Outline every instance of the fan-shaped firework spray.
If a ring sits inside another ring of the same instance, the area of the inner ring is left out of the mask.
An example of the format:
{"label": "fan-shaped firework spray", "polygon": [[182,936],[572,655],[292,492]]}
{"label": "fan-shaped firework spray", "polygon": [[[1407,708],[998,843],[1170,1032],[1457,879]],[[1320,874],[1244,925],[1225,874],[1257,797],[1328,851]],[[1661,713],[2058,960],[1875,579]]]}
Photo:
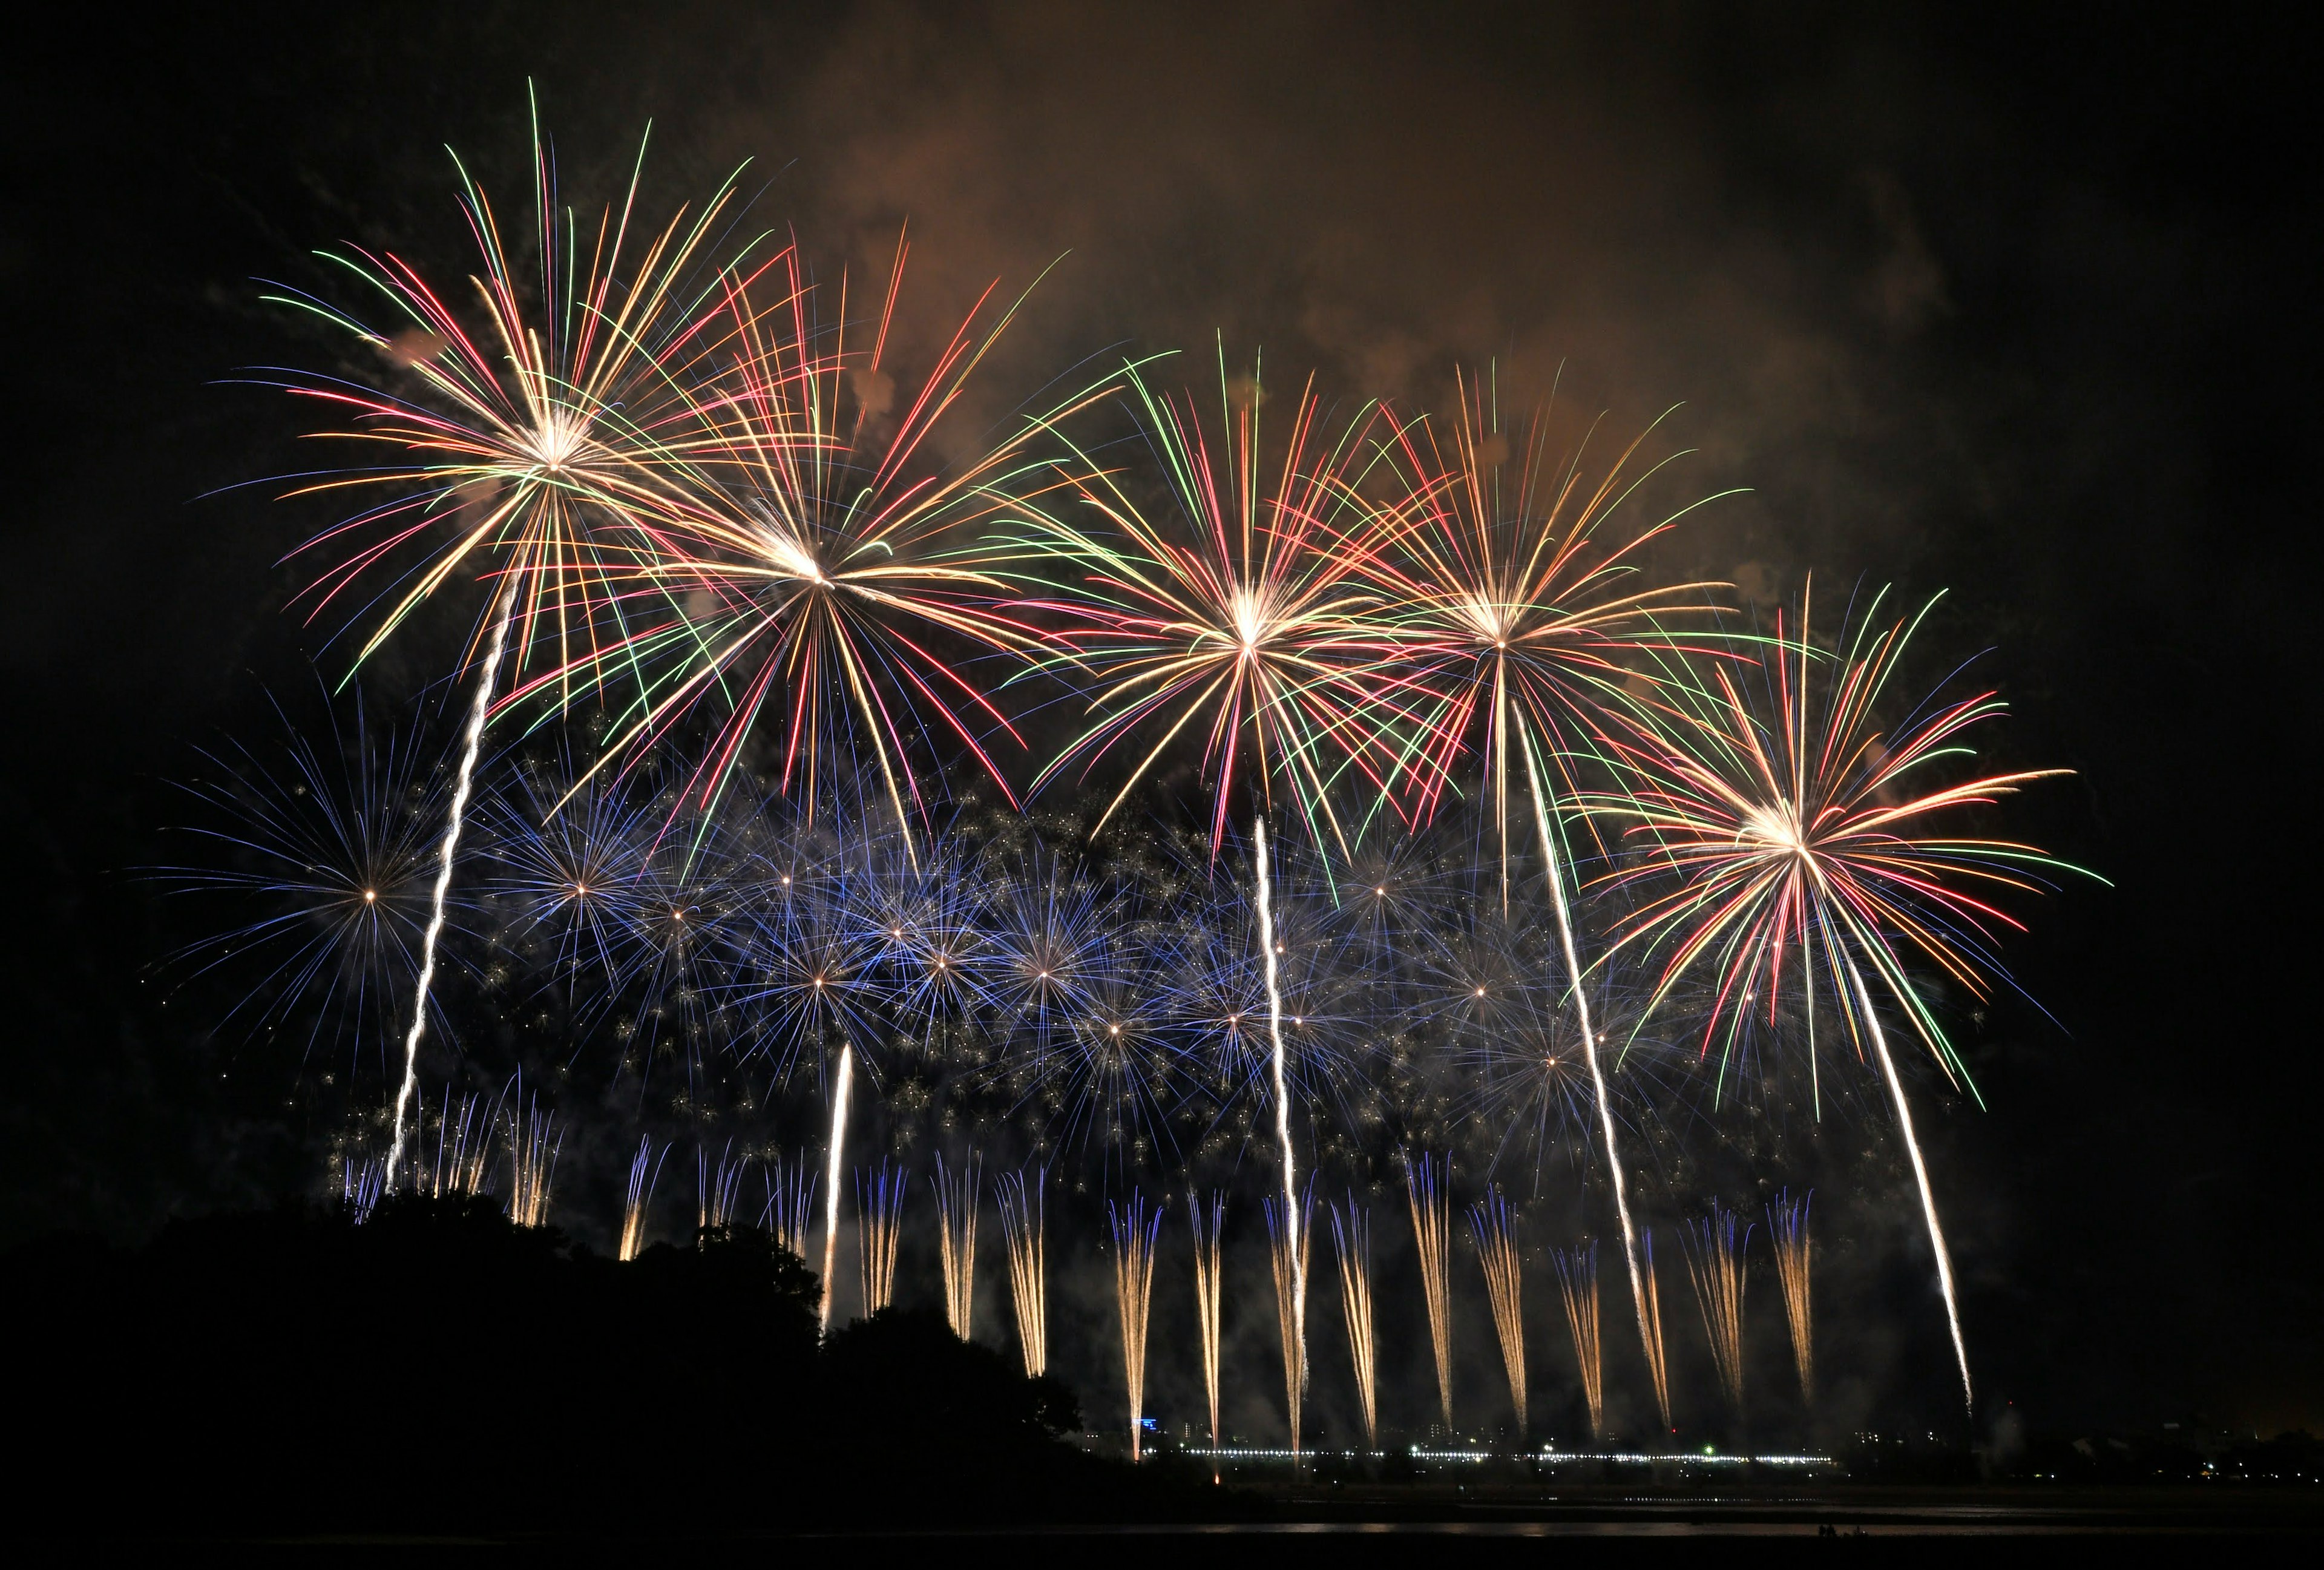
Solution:
{"label": "fan-shaped firework spray", "polygon": [[1046,1373],[1046,1287],[1045,1206],[1046,1168],[1035,1168],[1029,1182],[1023,1171],[1004,1175],[997,1181],[997,1196],[1010,1264],[1012,1302],[1025,1371],[1029,1378]]}
{"label": "fan-shaped firework spray", "polygon": [[1683,1230],[1689,1271],[1720,1383],[1733,1410],[1740,1416],[1743,1400],[1743,1312],[1748,1274],[1748,1227],[1737,1233],[1738,1214],[1713,1205],[1711,1216]]}
{"label": "fan-shaped firework spray", "polygon": [[1786,1315],[1791,1344],[1803,1401],[1812,1406],[1815,1391],[1811,1279],[1812,1251],[1809,1220],[1813,1193],[1794,1201],[1786,1190],[1779,1193],[1766,1212]]}
{"label": "fan-shaped firework spray", "polygon": [[617,1257],[622,1263],[635,1261],[643,1250],[645,1230],[653,1191],[658,1185],[662,1159],[666,1159],[669,1147],[665,1144],[657,1160],[650,1134],[641,1135],[640,1146],[632,1160],[624,1202],[623,1221]]}
{"label": "fan-shaped firework spray", "polygon": [[936,1159],[936,1173],[932,1180],[938,1213],[940,1261],[945,1285],[947,1318],[954,1334],[965,1342],[972,1338],[976,1224],[981,1195],[981,1158],[973,1150],[962,1167],[948,1170],[940,1153]]}
{"label": "fan-shaped firework spray", "polygon": [[1443,1422],[1448,1431],[1452,1426],[1452,1365],[1449,1288],[1450,1209],[1445,1170],[1426,1153],[1406,1160],[1407,1196],[1413,1221]]}
{"label": "fan-shaped firework spray", "polygon": [[1197,1320],[1208,1408],[1210,1441],[1214,1452],[1220,1444],[1220,1391],[1222,1282],[1222,1236],[1227,1200],[1223,1191],[1213,1191],[1205,1201],[1189,1191],[1187,1201],[1194,1247]]}
{"label": "fan-shaped firework spray", "polygon": [[1655,1396],[1663,1432],[1665,1436],[1673,1431],[1665,1352],[1651,1228],[1640,1233],[1645,1313],[1641,1316],[1642,1346]]}
{"label": "fan-shaped firework spray", "polygon": [[1521,1289],[1521,1261],[1514,1233],[1514,1217],[1506,1200],[1496,1188],[1489,1190],[1486,1198],[1470,1207],[1469,1219],[1483,1271],[1511,1397],[1518,1442],[1522,1444],[1528,1427],[1527,1389]]}
{"label": "fan-shaped firework spray", "polygon": [[439,1199],[448,1196],[482,1194],[490,1159],[490,1139],[496,1113],[483,1107],[482,1098],[472,1093],[454,1098],[447,1085],[445,1105],[438,1113],[436,1156],[430,1172],[417,1175],[416,1190]]}
{"label": "fan-shaped firework spray", "polygon": [[1108,1205],[1109,1222],[1114,1245],[1115,1276],[1128,1400],[1130,1458],[1135,1462],[1141,1457],[1145,1366],[1155,1247],[1162,1217],[1158,1205],[1149,1210],[1142,1196],[1134,1191],[1126,1205]]}
{"label": "fan-shaped firework spray", "polygon": [[555,1165],[562,1142],[554,1111],[545,1114],[538,1109],[537,1096],[521,1107],[507,1106],[503,1113],[512,1176],[508,1216],[521,1226],[545,1225]]}
{"label": "fan-shaped firework spray", "polygon": [[1370,1240],[1368,1211],[1357,1204],[1351,1192],[1344,1207],[1337,1205],[1330,1206],[1342,1288],[1342,1300],[1368,1448],[1376,1448],[1378,1441],[1374,1332],[1370,1282]]}
{"label": "fan-shaped firework spray", "polygon": [[733,1158],[730,1140],[714,1165],[705,1147],[697,1146],[697,1233],[728,1228],[732,1224],[742,1183],[752,1159],[747,1154],[739,1159]]}
{"label": "fan-shaped firework spray", "polygon": [[1299,1223],[1312,1219],[1313,1181],[1300,1196],[1299,1209],[1308,1213],[1293,1220],[1294,1206],[1278,1203],[1272,1196],[1263,1199],[1262,1208],[1268,1228],[1283,1353],[1290,1448],[1296,1456],[1301,1448],[1303,1405],[1308,1373],[1299,1297],[1304,1287],[1310,1228]]}
{"label": "fan-shaped firework spray", "polygon": [[866,1318],[876,1315],[892,1303],[901,1213],[907,1185],[904,1168],[882,1159],[868,1174],[860,1168],[854,1175],[859,1199],[858,1222],[863,1314]]}
{"label": "fan-shaped firework spray", "polygon": [[818,1181],[804,1152],[787,1159],[779,1158],[765,1164],[761,1171],[767,1188],[767,1196],[760,1223],[780,1247],[806,1261],[813,1228],[814,1197]]}
{"label": "fan-shaped firework spray", "polygon": [[1602,1368],[1595,1242],[1570,1251],[1552,1249],[1551,1257],[1558,1277],[1565,1315],[1572,1341],[1593,1439],[1600,1441],[1604,1438]]}
{"label": "fan-shaped firework spray", "polygon": [[340,1202],[355,1224],[363,1224],[370,1218],[384,1189],[385,1165],[375,1159],[350,1158],[343,1164]]}

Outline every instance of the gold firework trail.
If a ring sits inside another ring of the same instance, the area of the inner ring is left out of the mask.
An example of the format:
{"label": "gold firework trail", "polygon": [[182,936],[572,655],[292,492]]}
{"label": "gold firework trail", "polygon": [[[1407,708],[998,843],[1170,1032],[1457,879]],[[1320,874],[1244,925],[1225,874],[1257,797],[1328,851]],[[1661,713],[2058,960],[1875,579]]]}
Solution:
{"label": "gold firework trail", "polygon": [[1595,1242],[1570,1251],[1553,1250],[1550,1254],[1559,1279],[1562,1298],[1580,1371],[1593,1440],[1602,1441],[1604,1436],[1602,1365]]}
{"label": "gold firework trail", "polygon": [[1269,1196],[1261,1201],[1268,1227],[1283,1351],[1291,1451],[1296,1458],[1299,1451],[1304,1397],[1308,1373],[1304,1341],[1304,1312],[1300,1298],[1306,1274],[1306,1251],[1311,1231],[1313,1192],[1312,1182],[1300,1198],[1298,1211]]}
{"label": "gold firework trail", "polygon": [[[625,1263],[635,1260],[642,1251],[646,1223],[653,1190],[657,1187],[662,1160],[655,1159],[650,1135],[641,1135],[641,1144],[634,1158],[627,1188],[618,1259]],[[661,1159],[667,1159],[668,1145],[661,1150]]]}
{"label": "gold firework trail", "polygon": [[1793,1201],[1787,1190],[1779,1193],[1767,1214],[1794,1355],[1803,1401],[1812,1405],[1814,1399],[1813,1344],[1811,1287],[1812,1245],[1810,1221],[1812,1190],[1806,1197]]}
{"label": "gold firework trail", "polygon": [[1650,1228],[1640,1233],[1642,1249],[1643,1307],[1640,1316],[1642,1344],[1655,1392],[1665,1436],[1673,1432],[1666,1360],[1653,1249],[1653,1235]]}
{"label": "gold firework trail", "polygon": [[1682,1234],[1686,1250],[1689,1272],[1722,1387],[1733,1409],[1740,1414],[1743,1399],[1742,1328],[1745,1289],[1747,1283],[1748,1227],[1738,1235],[1736,1213],[1720,1208],[1714,1202],[1711,1217],[1688,1227]]}
{"label": "gold firework trail", "polygon": [[1358,1205],[1351,1192],[1343,1210],[1339,1205],[1330,1207],[1342,1287],[1342,1298],[1368,1449],[1377,1447],[1375,1341],[1370,1275],[1370,1246],[1368,1211]]}
{"label": "gold firework trail", "polygon": [[1452,1427],[1449,1293],[1450,1215],[1446,1184],[1447,1171],[1426,1154],[1406,1163],[1407,1194],[1415,1231],[1433,1347],[1442,1416],[1447,1430]]}
{"label": "gold firework trail", "polygon": [[981,1190],[981,1158],[973,1150],[962,1168],[948,1171],[940,1153],[936,1159],[935,1188],[940,1228],[939,1242],[948,1321],[955,1335],[964,1342],[972,1338],[976,1223]]}
{"label": "gold firework trail", "polygon": [[1527,1427],[1528,1412],[1521,1293],[1521,1262],[1514,1233],[1514,1215],[1499,1190],[1489,1189],[1486,1199],[1470,1207],[1469,1219],[1483,1270],[1514,1408],[1518,1439],[1521,1444]]}
{"label": "gold firework trail", "polygon": [[1010,1263],[1012,1299],[1025,1371],[1028,1377],[1038,1377],[1046,1372],[1045,1168],[1038,1168],[1028,1184],[1023,1173],[1003,1175],[997,1182],[997,1196]]}
{"label": "gold firework trail", "polygon": [[1194,1246],[1197,1311],[1213,1450],[1220,1445],[1220,1386],[1222,1277],[1221,1242],[1226,1200],[1223,1191],[1213,1191],[1206,1204],[1190,1192],[1187,1200]]}
{"label": "gold firework trail", "polygon": [[747,1154],[738,1160],[733,1157],[731,1139],[714,1166],[704,1147],[697,1147],[697,1232],[723,1231],[731,1226],[741,1184],[751,1160]]}
{"label": "gold firework trail", "polygon": [[1154,1253],[1162,1214],[1158,1205],[1149,1212],[1143,1196],[1134,1191],[1127,1205],[1119,1207],[1108,1203],[1109,1221],[1115,1247],[1115,1272],[1128,1399],[1130,1459],[1140,1459],[1144,1374]]}
{"label": "gold firework trail", "polygon": [[906,1187],[904,1169],[882,1160],[868,1175],[861,1168],[854,1173],[859,1199],[858,1224],[863,1313],[868,1319],[891,1304],[902,1207]]}

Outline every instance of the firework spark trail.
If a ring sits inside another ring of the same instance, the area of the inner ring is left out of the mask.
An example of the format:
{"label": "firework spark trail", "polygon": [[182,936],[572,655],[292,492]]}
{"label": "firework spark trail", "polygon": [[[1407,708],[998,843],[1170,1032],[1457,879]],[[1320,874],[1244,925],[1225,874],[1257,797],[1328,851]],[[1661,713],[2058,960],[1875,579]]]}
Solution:
{"label": "firework spark trail", "polygon": [[1470,1207],[1469,1219],[1483,1270],[1511,1396],[1519,1444],[1523,1443],[1528,1421],[1527,1389],[1521,1292],[1521,1261],[1514,1233],[1514,1216],[1505,1198],[1495,1189],[1489,1191],[1486,1199]]}
{"label": "firework spark trail", "polygon": [[1552,1250],[1551,1257],[1557,1274],[1588,1410],[1593,1441],[1604,1439],[1602,1365],[1595,1242],[1572,1251]]}
{"label": "firework spark trail", "polygon": [[1673,1432],[1666,1362],[1651,1228],[1641,1233],[1644,1288],[1643,1344],[1665,1437]]}
{"label": "firework spark trail", "polygon": [[[1267,1196],[1261,1203],[1269,1235],[1272,1267],[1283,1351],[1290,1447],[1296,1458],[1301,1447],[1304,1399],[1308,1376],[1303,1325],[1298,1312],[1298,1293],[1304,1284],[1306,1261],[1305,1255],[1311,1229],[1296,1220],[1294,1207]],[[1305,1207],[1312,1213],[1313,1184],[1301,1197]]]}
{"label": "firework spark trail", "polygon": [[827,1332],[832,1314],[837,1239],[837,1224],[847,1107],[852,1083],[853,1050],[842,1044],[827,1145],[826,1198],[822,1298],[818,1316],[819,1328]]}
{"label": "firework spark trail", "polygon": [[509,1106],[504,1113],[511,1171],[511,1194],[507,1214],[521,1226],[537,1227],[546,1224],[555,1165],[563,1142],[555,1113],[540,1113],[535,1099],[522,1107]]}
{"label": "firework spark trail", "polygon": [[[1591,1082],[1624,1246],[1625,1261],[1643,1345],[1648,1342],[1647,1310],[1641,1279],[1636,1234],[1628,1203],[1626,1179],[1616,1139],[1616,1123],[1588,1009],[1587,992],[1579,963],[1560,867],[1559,850],[1551,829],[1531,740],[1521,734],[1519,739],[1544,853],[1544,858],[1579,1027]],[[1663,1383],[1662,1362],[1658,1325],[1648,1355],[1659,1390]]]}
{"label": "firework spark trail", "polygon": [[[1303,1222],[1298,1206],[1282,1029],[1282,1007],[1270,891],[1271,880],[1263,813],[1254,817],[1255,884],[1269,1011],[1270,1062],[1275,1124],[1281,1158],[1284,1224],[1288,1232],[1286,1253],[1291,1268],[1288,1332],[1296,1349],[1302,1385],[1305,1377],[1305,1303],[1307,1256]],[[1297,1402],[1294,1398],[1293,1449],[1297,1450]],[[1290,1346],[1286,1345],[1286,1362],[1290,1361]]]}
{"label": "firework spark trail", "polygon": [[1038,1168],[1029,1184],[1022,1172],[1003,1175],[997,1182],[997,1196],[1010,1263],[1012,1301],[1025,1371],[1029,1378],[1046,1373],[1046,1289],[1045,1209],[1046,1168]]}
{"label": "firework spark trail", "polygon": [[1127,1205],[1118,1207],[1109,1201],[1108,1214],[1114,1244],[1115,1275],[1128,1399],[1130,1459],[1135,1462],[1140,1458],[1145,1366],[1155,1247],[1163,1214],[1157,1205],[1149,1212],[1142,1196],[1134,1191]]}
{"label": "firework spark trail", "polygon": [[1406,1160],[1407,1196],[1413,1221],[1433,1347],[1442,1416],[1448,1432],[1452,1426],[1452,1381],[1449,1289],[1450,1215],[1446,1176],[1431,1157],[1424,1153],[1416,1161]]}
{"label": "firework spark trail", "polygon": [[733,1159],[731,1140],[714,1166],[707,1157],[706,1148],[697,1147],[697,1232],[724,1229],[731,1225],[741,1184],[752,1159],[747,1154],[739,1160]]}
{"label": "firework spark trail", "polygon": [[1336,1256],[1341,1276],[1342,1298],[1368,1449],[1378,1447],[1375,1362],[1375,1343],[1370,1284],[1370,1239],[1368,1212],[1358,1205],[1351,1192],[1344,1208],[1334,1204],[1331,1208]]}
{"label": "firework spark trail", "polygon": [[1194,1248],[1194,1284],[1212,1446],[1215,1452],[1221,1440],[1220,1405],[1221,1341],[1222,1288],[1222,1235],[1227,1200],[1223,1191],[1213,1191],[1206,1203],[1190,1192],[1187,1200]]}
{"label": "firework spark trail", "polygon": [[779,1158],[767,1164],[763,1175],[769,1191],[760,1224],[781,1247],[805,1262],[810,1244],[816,1179],[804,1153],[787,1160]]}
{"label": "firework spark trail", "polygon": [[1748,1263],[1747,1254],[1749,1227],[1738,1235],[1738,1215],[1713,1204],[1711,1215],[1683,1231],[1689,1273],[1721,1384],[1734,1412],[1739,1417],[1743,1408],[1743,1316]]}
{"label": "firework spark trail", "polygon": [[394,1129],[386,1165],[386,1182],[392,1187],[405,1142],[405,1111],[417,1087],[418,1054],[427,1019],[427,1011],[456,854],[483,734],[516,602],[516,579],[512,576],[503,590],[465,731],[463,748],[431,899],[431,915],[423,937],[421,969],[415,989],[414,1010],[404,1044],[404,1067],[394,1106]]}
{"label": "firework spark trail", "polygon": [[[622,1263],[635,1261],[642,1251],[645,1229],[653,1190],[658,1185],[661,1161],[655,1159],[651,1135],[641,1135],[640,1146],[632,1162],[625,1196],[622,1226],[617,1257]],[[659,1155],[665,1160],[669,1150],[666,1143]]]}
{"label": "firework spark trail", "polygon": [[1766,1213],[1786,1314],[1791,1344],[1803,1402],[1812,1406],[1814,1399],[1813,1341],[1811,1287],[1812,1250],[1810,1223],[1812,1191],[1804,1198],[1794,1200],[1786,1190],[1778,1193]]}
{"label": "firework spark trail", "polygon": [[858,1218],[863,1314],[869,1319],[892,1304],[901,1211],[907,1186],[903,1168],[882,1159],[867,1174],[860,1169],[854,1174],[859,1200]]}
{"label": "firework spark trail", "polygon": [[972,1150],[965,1163],[957,1170],[948,1170],[940,1153],[936,1158],[936,1174],[932,1181],[938,1212],[941,1267],[945,1284],[947,1318],[955,1336],[965,1342],[972,1338],[976,1224],[981,1191],[981,1158]]}
{"label": "firework spark trail", "polygon": [[1890,1091],[1903,1137],[1911,1160],[1939,1275],[1939,1280],[1961,1377],[1965,1404],[1973,1407],[1973,1390],[1949,1252],[1925,1164],[1902,1083],[1896,1072],[1877,1011],[1854,959],[1843,951],[1844,965],[1861,1002],[1863,1019],[1874,1044],[1883,1078]]}

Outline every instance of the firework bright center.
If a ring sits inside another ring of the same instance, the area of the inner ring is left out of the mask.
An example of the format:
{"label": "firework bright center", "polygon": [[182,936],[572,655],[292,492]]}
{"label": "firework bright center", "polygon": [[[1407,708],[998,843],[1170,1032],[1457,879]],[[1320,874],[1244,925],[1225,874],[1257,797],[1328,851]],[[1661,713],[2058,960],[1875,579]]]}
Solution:
{"label": "firework bright center", "polygon": [[1806,838],[1796,818],[1786,808],[1758,805],[1749,809],[1744,817],[1743,836],[1770,853],[1803,856],[1810,853]]}

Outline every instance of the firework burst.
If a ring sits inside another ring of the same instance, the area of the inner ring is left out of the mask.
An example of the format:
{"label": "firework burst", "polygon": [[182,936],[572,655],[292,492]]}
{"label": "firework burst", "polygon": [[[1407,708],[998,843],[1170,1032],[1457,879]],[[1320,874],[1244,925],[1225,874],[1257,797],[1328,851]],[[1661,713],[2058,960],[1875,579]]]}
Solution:
{"label": "firework burst", "polygon": [[1817,1057],[1816,999],[1831,1000],[1858,1056],[1868,1043],[1911,1159],[1967,1400],[1973,1392],[1948,1246],[1874,987],[1904,1016],[1947,1076],[1966,1085],[1967,1074],[1910,965],[1918,961],[1981,1000],[2002,973],[1995,955],[1999,929],[2019,926],[1990,900],[2043,887],[2044,874],[2070,870],[2029,845],[1966,836],[1945,826],[2055,771],[2021,771],[1941,784],[1933,778],[1949,758],[1969,755],[1966,734],[2004,710],[1991,691],[1954,699],[1931,698],[1894,719],[1883,712],[1914,633],[1929,611],[1884,625],[1877,596],[1830,656],[1815,649],[1804,598],[1794,632],[1780,617],[1751,684],[1721,661],[1703,682],[1666,681],[1655,709],[1626,716],[1612,744],[1634,779],[1625,792],[1595,799],[1591,809],[1626,826],[1640,859],[1607,880],[1637,899],[1619,940],[1659,960],[1658,998],[1699,967],[1716,994],[1704,1017],[1702,1049],[1733,1039],[1756,1009],[1771,1020],[1792,991],[1800,994],[1811,1067]]}

